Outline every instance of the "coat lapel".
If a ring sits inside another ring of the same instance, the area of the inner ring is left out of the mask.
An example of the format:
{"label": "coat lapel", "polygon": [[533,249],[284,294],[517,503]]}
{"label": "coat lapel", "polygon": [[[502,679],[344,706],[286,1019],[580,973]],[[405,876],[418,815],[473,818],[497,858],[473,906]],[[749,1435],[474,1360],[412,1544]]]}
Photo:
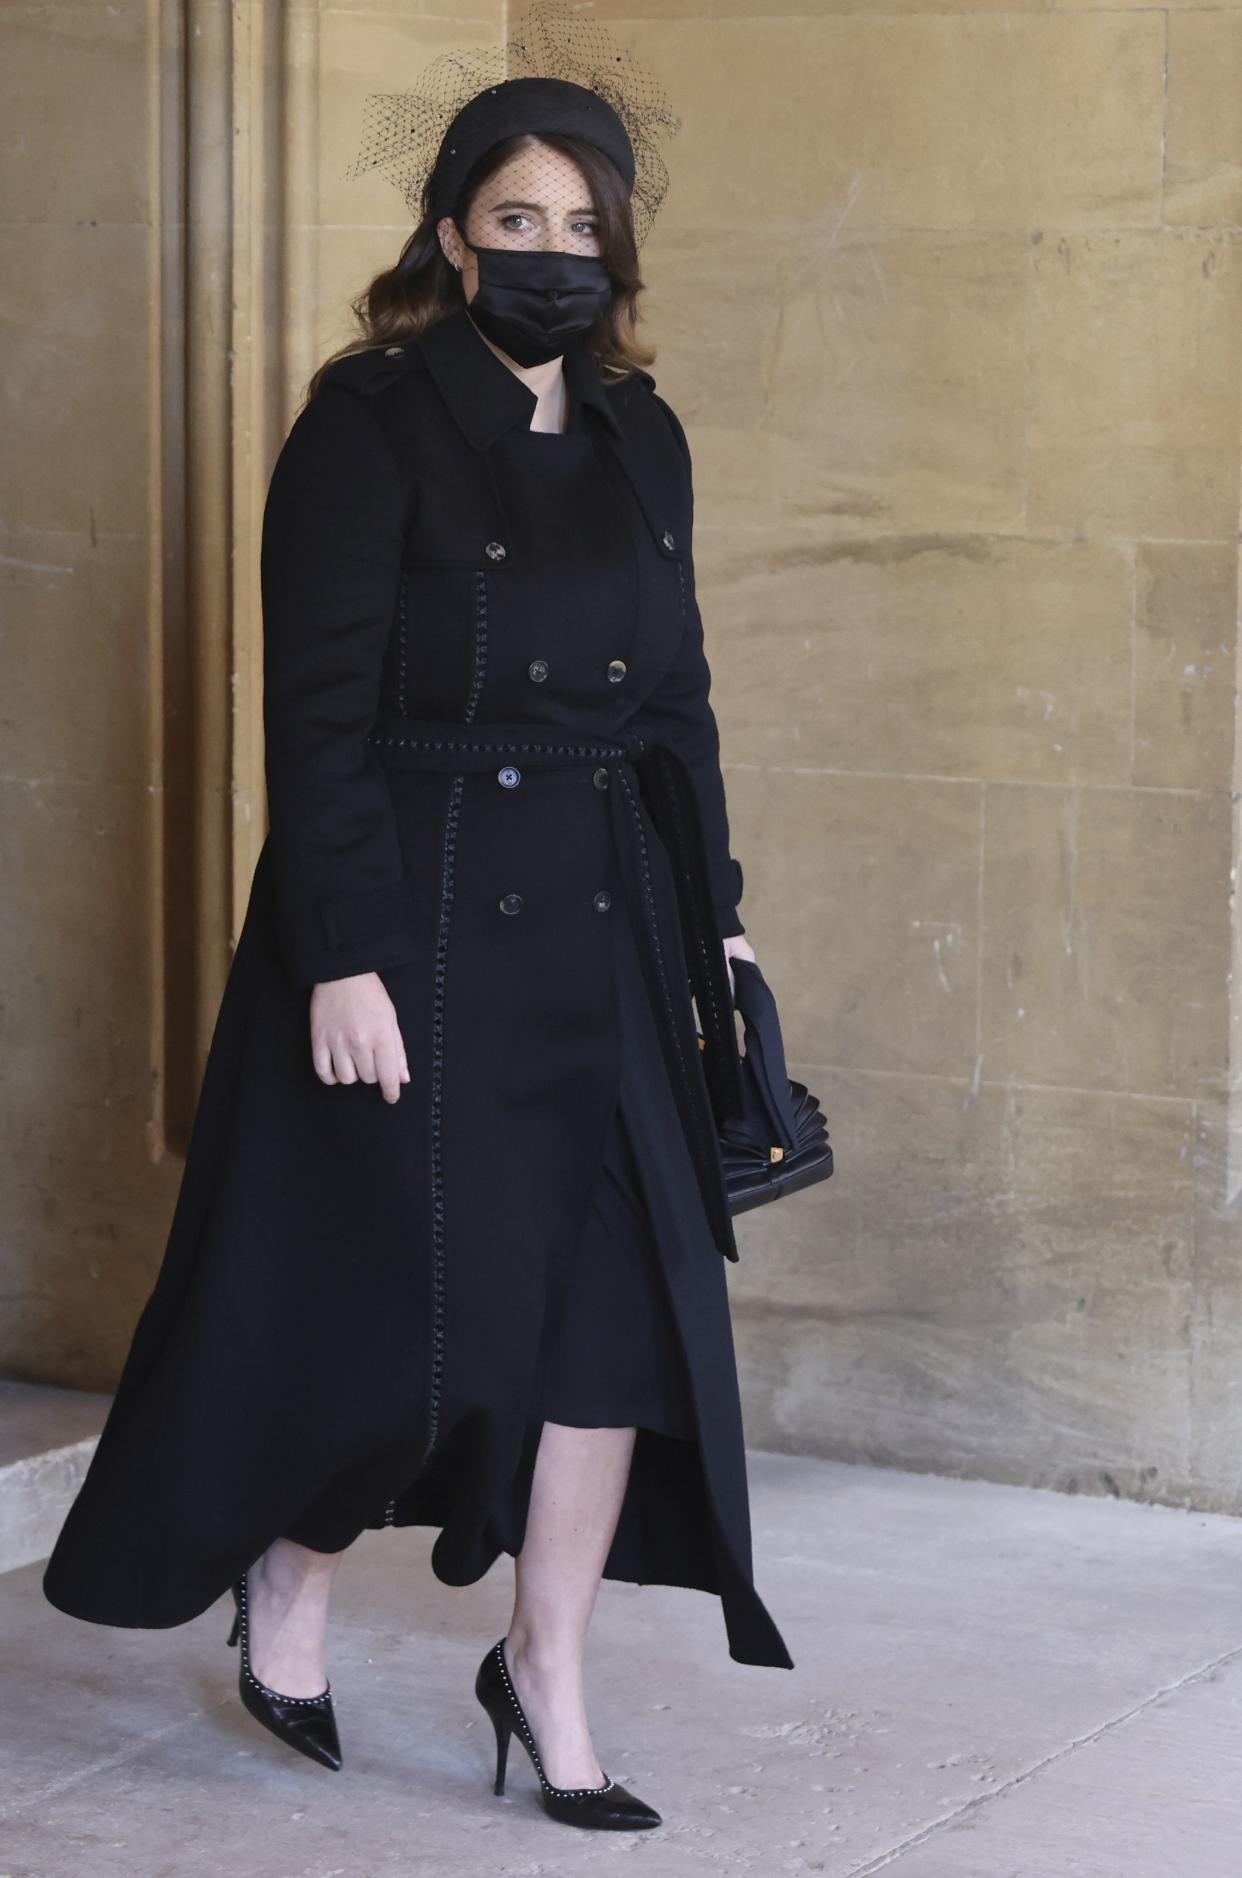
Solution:
{"label": "coat lapel", "polygon": [[[515,427],[528,428],[537,405],[536,393],[490,348],[462,305],[427,327],[419,342],[435,384],[467,442],[476,450],[487,451],[505,431]],[[572,405],[595,415],[606,433],[618,436],[621,428],[608,391],[587,351],[573,349],[564,355],[564,369]]]}

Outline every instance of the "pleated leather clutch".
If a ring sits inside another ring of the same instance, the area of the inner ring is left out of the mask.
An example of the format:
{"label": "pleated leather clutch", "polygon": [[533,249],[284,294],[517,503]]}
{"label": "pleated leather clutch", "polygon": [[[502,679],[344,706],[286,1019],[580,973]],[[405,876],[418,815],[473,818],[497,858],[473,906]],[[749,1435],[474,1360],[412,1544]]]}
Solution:
{"label": "pleated leather clutch", "polygon": [[743,1021],[744,1042],[740,1060],[741,1112],[722,1121],[718,1129],[730,1211],[734,1215],[832,1176],[833,1159],[824,1112],[805,1084],[789,1078],[775,998],[755,961],[733,958],[735,1005]]}

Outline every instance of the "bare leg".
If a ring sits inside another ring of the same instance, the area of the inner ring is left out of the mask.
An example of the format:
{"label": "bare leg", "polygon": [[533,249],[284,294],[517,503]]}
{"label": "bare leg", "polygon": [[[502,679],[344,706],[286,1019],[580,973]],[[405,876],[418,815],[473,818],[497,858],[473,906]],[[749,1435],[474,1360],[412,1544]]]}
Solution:
{"label": "bare leg", "polygon": [[330,1588],[343,1553],[319,1553],[290,1539],[279,1536],[249,1569],[247,1583],[251,1666],[256,1677],[278,1692],[292,1696],[312,1696],[321,1693],[328,1681],[325,1666],[325,1635]]}
{"label": "bare leg", "polygon": [[503,1650],[511,1680],[529,1721],[548,1781],[560,1787],[602,1785],[605,1778],[591,1744],[583,1692],[583,1656],[587,1629],[625,1494],[636,1431],[632,1428],[581,1428],[545,1421],[537,1450],[523,1547],[515,1561],[515,1603]]}

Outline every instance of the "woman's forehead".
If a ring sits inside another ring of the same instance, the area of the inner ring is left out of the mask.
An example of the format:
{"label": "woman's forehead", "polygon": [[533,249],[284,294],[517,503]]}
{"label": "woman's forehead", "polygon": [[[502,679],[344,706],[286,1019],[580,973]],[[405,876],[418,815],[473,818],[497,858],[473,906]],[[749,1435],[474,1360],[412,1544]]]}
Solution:
{"label": "woman's forehead", "polygon": [[583,172],[568,154],[541,143],[535,143],[511,155],[481,187],[476,198],[476,203],[490,208],[502,202],[512,201],[545,210],[593,213],[591,190]]}

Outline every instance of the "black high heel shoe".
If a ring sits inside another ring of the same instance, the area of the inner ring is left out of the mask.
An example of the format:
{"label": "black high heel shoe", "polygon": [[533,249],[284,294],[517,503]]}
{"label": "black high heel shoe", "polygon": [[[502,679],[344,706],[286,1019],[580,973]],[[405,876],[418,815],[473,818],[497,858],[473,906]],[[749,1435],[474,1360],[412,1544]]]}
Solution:
{"label": "black high heel shoe", "polygon": [[250,1666],[245,1573],[231,1586],[237,1609],[227,1644],[236,1645],[240,1634],[239,1693],[247,1711],[281,1740],[316,1761],[336,1771],[342,1767],[342,1758],[329,1684],[319,1695],[307,1698],[287,1696],[268,1687],[254,1676]]}
{"label": "black high heel shoe", "polygon": [[502,1638],[485,1656],[476,1675],[475,1694],[494,1724],[497,1748],[496,1794],[504,1794],[509,1737],[516,1731],[520,1734],[540,1780],[543,1807],[554,1819],[586,1827],[621,1829],[653,1827],[662,1823],[661,1815],[617,1782],[606,1777],[604,1785],[570,1790],[553,1786],[547,1779],[525,1715],[509,1677],[504,1658]]}

